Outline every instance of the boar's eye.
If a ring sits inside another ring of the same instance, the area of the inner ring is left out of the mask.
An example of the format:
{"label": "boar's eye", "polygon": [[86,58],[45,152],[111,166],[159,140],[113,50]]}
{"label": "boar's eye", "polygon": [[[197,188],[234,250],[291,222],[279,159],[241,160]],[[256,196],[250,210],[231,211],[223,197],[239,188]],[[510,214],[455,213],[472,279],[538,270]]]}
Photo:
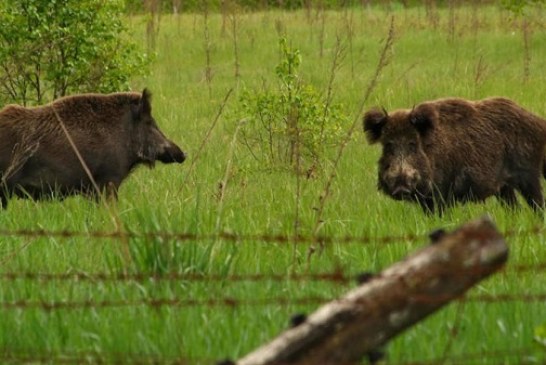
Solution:
{"label": "boar's eye", "polygon": [[408,144],[409,151],[412,153],[418,152],[417,151],[417,143],[414,141],[410,141]]}

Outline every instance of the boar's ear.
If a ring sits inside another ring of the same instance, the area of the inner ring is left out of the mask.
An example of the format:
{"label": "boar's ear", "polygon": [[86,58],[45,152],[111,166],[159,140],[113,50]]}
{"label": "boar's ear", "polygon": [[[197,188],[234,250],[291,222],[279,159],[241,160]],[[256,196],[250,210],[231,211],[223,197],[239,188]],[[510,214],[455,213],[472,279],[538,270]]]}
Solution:
{"label": "boar's ear", "polygon": [[151,115],[151,94],[149,90],[145,88],[142,93],[141,100],[140,98],[139,105],[139,114],[142,115]]}
{"label": "boar's ear", "polygon": [[410,113],[409,119],[411,124],[413,125],[420,134],[424,136],[426,134],[434,128],[435,121],[437,118],[437,112],[435,108],[429,104],[421,104],[420,106],[414,107]]}
{"label": "boar's ear", "polygon": [[377,142],[381,136],[383,126],[386,124],[388,115],[385,109],[381,110],[374,108],[365,113],[363,121],[363,128],[369,143],[373,144]]}

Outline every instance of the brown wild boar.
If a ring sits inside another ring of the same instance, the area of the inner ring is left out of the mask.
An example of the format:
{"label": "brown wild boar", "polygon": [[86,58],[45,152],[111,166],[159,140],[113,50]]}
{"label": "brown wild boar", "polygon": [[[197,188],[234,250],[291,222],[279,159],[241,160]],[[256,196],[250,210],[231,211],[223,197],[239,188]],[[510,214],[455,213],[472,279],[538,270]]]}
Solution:
{"label": "brown wild boar", "polygon": [[[122,182],[134,168],[141,164],[153,167],[156,160],[166,163],[183,162],[186,156],[177,145],[165,137],[158,127],[151,113],[151,94],[146,89],[141,93],[86,94],[64,97],[44,106],[29,108],[13,105],[6,106],[0,112],[0,191],[1,205],[5,208],[11,195],[36,199],[51,197],[62,198],[76,193],[98,198],[97,189],[114,195]],[[86,167],[80,161],[66,134],[65,129],[70,137]]]}
{"label": "brown wild boar", "polygon": [[490,196],[495,196],[508,206],[517,205],[516,189],[533,209],[544,208],[544,202],[540,179],[544,169],[546,134],[546,121],[505,98],[493,98],[477,101],[451,98],[425,102],[410,109],[397,110],[391,113],[377,109],[369,110],[364,117],[364,131],[370,144],[380,142],[383,148],[378,168],[378,189],[396,200],[408,200],[418,202],[427,213],[437,211],[441,214],[444,208],[457,202],[482,201]]}

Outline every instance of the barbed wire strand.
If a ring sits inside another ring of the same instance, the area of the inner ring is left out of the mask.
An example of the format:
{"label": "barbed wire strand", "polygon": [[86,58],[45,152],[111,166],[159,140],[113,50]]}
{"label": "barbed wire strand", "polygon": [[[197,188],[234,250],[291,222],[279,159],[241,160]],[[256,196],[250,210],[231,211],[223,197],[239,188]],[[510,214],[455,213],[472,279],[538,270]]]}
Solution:
{"label": "barbed wire strand", "polygon": [[[20,280],[46,282],[51,281],[96,282],[131,282],[164,281],[207,282],[247,282],[274,281],[283,282],[292,281],[296,282],[307,281],[328,282],[344,284],[357,283],[359,272],[345,271],[338,266],[335,270],[327,272],[298,274],[292,273],[277,274],[273,273],[255,274],[227,274],[229,275],[192,273],[169,272],[159,273],[148,273],[140,272],[136,273],[84,272],[55,273],[43,272],[0,272],[0,281],[15,281]],[[536,274],[546,271],[546,261],[532,264],[508,264],[499,270],[496,275],[506,275],[526,273],[530,272]],[[480,275],[482,270],[478,269],[471,272],[460,273],[461,277]]]}
{"label": "barbed wire strand", "polygon": [[[163,357],[137,353],[106,353],[82,352],[72,353],[63,351],[59,353],[15,353],[5,352],[0,355],[0,360],[7,361],[12,364],[45,363],[66,364],[98,364],[121,365],[144,365],[153,364],[178,365],[211,364],[220,363],[222,360],[207,358],[187,358]],[[449,363],[455,365],[483,364],[485,360],[495,360],[500,361],[517,357],[526,357],[535,352],[537,348],[529,347],[520,348],[485,351],[449,357]],[[442,359],[402,362],[387,362],[391,365],[441,365],[444,363]],[[361,364],[361,362],[349,362],[345,363],[336,362],[335,365],[354,365]],[[275,365],[290,365],[294,363],[285,363],[280,362]],[[308,365],[328,365],[314,362]]]}
{"label": "barbed wire strand", "polygon": [[[79,231],[35,229],[24,229],[12,230],[0,229],[0,236],[5,237],[57,238],[67,239],[72,238],[107,239],[159,239],[163,241],[214,241],[219,239],[232,242],[251,241],[267,243],[286,243],[290,244],[299,243],[344,244],[349,243],[372,244],[388,244],[398,242],[416,242],[417,240],[430,241],[428,234],[415,234],[376,236],[353,236],[349,235],[341,236],[313,236],[273,234],[239,234],[227,232],[220,232],[216,234],[198,234],[179,232],[167,232],[163,231],[153,232],[132,232],[110,231]],[[508,229],[502,235],[506,238],[517,236],[539,235],[546,233],[546,227],[536,226],[525,230]]]}
{"label": "barbed wire strand", "polygon": [[20,229],[18,230],[0,230],[0,236],[7,237],[55,238],[65,239],[74,238],[105,239],[119,239],[123,238],[136,239],[158,239],[166,241],[172,240],[183,241],[214,241],[220,239],[226,241],[236,242],[245,241],[254,241],[266,243],[321,243],[325,244],[338,243],[349,243],[354,242],[366,244],[375,243],[389,243],[401,241],[414,241],[421,238],[428,239],[426,236],[415,235],[411,234],[407,235],[378,237],[364,236],[360,237],[354,236],[321,236],[311,237],[276,234],[237,234],[226,232],[221,232],[217,234],[198,234],[175,232],[141,232],[95,231],[90,231],[86,232],[82,231],[33,229]]}
{"label": "barbed wire strand", "polygon": [[[505,359],[512,359],[515,357],[525,357],[537,351],[537,347],[523,347],[519,348],[497,350],[481,351],[477,353],[470,353],[462,355],[456,355],[449,357],[449,365],[461,365],[482,364],[486,362],[485,360],[497,360],[499,364],[503,364]],[[433,360],[428,360],[409,362],[404,362],[388,363],[391,365],[440,365],[444,363],[442,359],[431,359]]]}
{"label": "barbed wire strand", "polygon": [[[196,360],[196,359],[179,358],[159,357],[142,354],[121,353],[99,354],[91,352],[87,352],[72,353],[64,351],[59,353],[12,353],[8,352],[0,354],[0,360],[3,362],[9,361],[10,364],[48,363],[61,364],[86,364],[131,365],[165,364],[166,365],[190,365],[199,363],[205,359]],[[214,365],[214,360],[210,359],[206,362]]]}
{"label": "barbed wire strand", "polygon": [[[11,301],[0,301],[0,309],[40,309],[46,311],[51,311],[65,309],[73,309],[135,307],[141,306],[158,308],[163,307],[221,307],[266,306],[315,305],[330,302],[336,302],[343,303],[344,299],[340,299],[328,297],[311,296],[296,298],[288,296],[284,297],[278,297],[243,299],[231,297],[218,297],[206,299],[155,298],[132,300],[104,300],[100,301],[92,300],[70,301],[60,300],[56,301],[36,300],[28,300],[24,299]],[[413,302],[429,303],[442,302],[448,300],[454,300],[472,303],[504,303],[508,302],[539,303],[546,302],[546,293],[522,294],[500,293],[502,294],[484,294],[460,297],[434,295],[434,296],[414,295],[408,296]]]}

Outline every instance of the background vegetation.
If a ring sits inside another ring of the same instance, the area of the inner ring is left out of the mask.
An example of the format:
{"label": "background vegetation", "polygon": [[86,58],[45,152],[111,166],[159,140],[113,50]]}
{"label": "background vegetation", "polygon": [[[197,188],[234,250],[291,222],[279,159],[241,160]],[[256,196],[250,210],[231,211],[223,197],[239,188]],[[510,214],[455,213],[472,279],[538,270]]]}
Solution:
{"label": "background vegetation", "polygon": [[0,3],[0,93],[0,101],[32,105],[40,104],[71,93],[86,92],[109,92],[129,89],[129,79],[146,74],[147,54],[137,48],[136,44],[127,38],[127,30],[122,20],[124,5],[122,1],[77,0],[5,0]]}
{"label": "background vegetation", "polygon": [[[0,297],[0,351],[6,363],[174,363],[186,358],[195,363],[211,363],[222,358],[238,358],[286,328],[291,314],[312,311],[318,304],[297,302],[304,297],[335,298],[356,284],[290,280],[295,275],[342,271],[346,275],[378,271],[427,243],[427,233],[438,227],[450,229],[478,216],[489,213],[502,232],[513,232],[507,237],[511,251],[507,270],[475,288],[473,294],[510,294],[521,299],[512,301],[455,303],[399,337],[387,347],[387,363],[437,362],[498,364],[541,363],[546,359],[544,347],[534,339],[544,331],[546,308],[541,302],[521,300],[522,295],[544,294],[544,219],[525,207],[508,211],[492,198],[484,204],[460,205],[441,217],[423,215],[418,206],[394,201],[376,192],[376,164],[380,150],[366,144],[359,125],[363,109],[378,105],[390,110],[409,107],[424,100],[454,95],[474,99],[497,95],[508,96],[535,113],[546,117],[546,38],[544,9],[539,6],[519,16],[497,5],[451,2],[446,7],[428,6],[407,7],[394,1],[390,6],[376,5],[326,10],[320,7],[247,13],[237,6],[217,13],[200,12],[160,16],[150,25],[150,15],[130,15],[124,20],[132,40],[157,53],[149,75],[131,80],[133,90],[147,86],[154,92],[154,115],[166,134],[181,145],[190,158],[182,165],[137,170],[121,188],[119,202],[108,209],[77,196],[58,203],[15,200],[0,216],[1,230],[66,230],[84,233],[79,237],[38,237],[4,234],[0,248],[1,276]],[[258,95],[277,86],[276,67],[286,58],[278,45],[281,38],[300,55],[299,78],[333,103],[343,105],[342,113],[350,118],[338,120],[344,135],[356,125],[355,135],[323,150],[326,162],[309,174],[294,173],[293,169],[263,169],[256,162],[243,140],[239,101],[246,89]],[[260,234],[339,237],[372,237],[370,243],[357,239],[313,251],[314,244],[287,242],[270,243],[259,239]],[[70,280],[38,280],[5,273],[83,274]],[[206,301],[221,298],[271,302],[267,305],[206,305]],[[152,232],[182,232],[201,236],[191,241],[160,234],[152,238],[139,235]],[[101,280],[97,275],[148,274],[137,280]],[[258,281],[220,280],[230,275],[262,274],[266,279]],[[85,235],[96,231],[134,233],[124,239]],[[160,305],[153,300],[196,300],[202,305]],[[167,280],[173,274],[196,274],[204,280]],[[251,236],[237,242],[221,239],[220,232]],[[536,265],[536,271],[517,271],[517,265]],[[28,303],[58,303],[50,308],[22,305]],[[109,303],[141,303],[133,305],[105,305]],[[77,302],[90,306],[58,305]],[[284,305],[273,298],[289,299]],[[383,237],[401,237],[386,242]]]}

